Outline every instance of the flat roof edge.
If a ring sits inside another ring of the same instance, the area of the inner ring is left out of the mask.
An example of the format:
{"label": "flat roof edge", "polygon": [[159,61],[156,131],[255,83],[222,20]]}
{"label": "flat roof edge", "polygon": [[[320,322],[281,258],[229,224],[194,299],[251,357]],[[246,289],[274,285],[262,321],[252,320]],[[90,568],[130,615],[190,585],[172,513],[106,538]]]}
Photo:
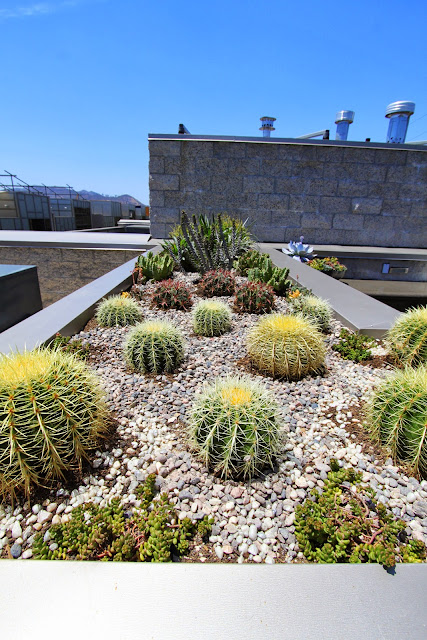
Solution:
{"label": "flat roof edge", "polygon": [[251,136],[233,136],[211,135],[175,134],[154,134],[148,133],[148,141],[157,141],[161,140],[166,141],[215,141],[242,142],[266,144],[276,143],[279,144],[304,145],[325,146],[354,147],[395,150],[405,150],[422,151],[427,152],[427,147],[424,145],[400,144],[375,142],[345,141],[308,139],[288,138],[267,138]]}

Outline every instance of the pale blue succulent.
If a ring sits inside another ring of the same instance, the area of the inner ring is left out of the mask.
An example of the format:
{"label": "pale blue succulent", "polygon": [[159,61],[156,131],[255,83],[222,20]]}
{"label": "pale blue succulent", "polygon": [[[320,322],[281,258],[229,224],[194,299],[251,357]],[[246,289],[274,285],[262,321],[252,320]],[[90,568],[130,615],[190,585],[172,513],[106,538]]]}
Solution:
{"label": "pale blue succulent", "polygon": [[317,255],[313,253],[314,249],[312,246],[303,243],[304,236],[300,236],[300,242],[296,242],[290,241],[287,248],[283,248],[282,252],[299,261],[303,262],[307,262],[312,259]]}

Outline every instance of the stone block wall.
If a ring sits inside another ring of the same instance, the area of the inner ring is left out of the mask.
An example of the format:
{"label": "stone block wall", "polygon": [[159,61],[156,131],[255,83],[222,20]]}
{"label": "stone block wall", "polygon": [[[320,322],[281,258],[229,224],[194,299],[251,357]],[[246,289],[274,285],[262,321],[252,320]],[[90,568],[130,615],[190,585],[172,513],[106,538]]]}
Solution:
{"label": "stone block wall", "polygon": [[332,244],[427,248],[427,152],[381,145],[377,147],[332,145],[323,140],[315,144],[282,142],[264,142],[154,138],[149,141],[150,163],[150,212],[152,237],[164,239],[179,220],[180,211],[184,209],[189,214],[216,214],[225,212],[241,219],[248,219],[258,241],[287,242],[303,234],[307,242],[318,244]]}
{"label": "stone block wall", "polygon": [[138,256],[141,252],[136,250],[59,248],[43,247],[6,247],[0,246],[0,264],[36,265],[38,269],[38,273],[41,297],[44,308],[126,262]]}

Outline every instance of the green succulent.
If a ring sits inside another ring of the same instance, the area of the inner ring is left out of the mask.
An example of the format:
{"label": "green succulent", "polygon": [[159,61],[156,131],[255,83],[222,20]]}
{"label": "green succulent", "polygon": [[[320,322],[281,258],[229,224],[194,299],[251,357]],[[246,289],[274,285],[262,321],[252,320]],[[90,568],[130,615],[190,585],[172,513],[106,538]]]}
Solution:
{"label": "green succulent", "polygon": [[96,312],[96,320],[101,326],[106,327],[133,325],[141,321],[142,315],[141,310],[137,302],[133,298],[117,295],[104,300],[99,305]]}
{"label": "green succulent", "polygon": [[332,345],[332,349],[340,354],[343,359],[347,360],[351,360],[355,362],[362,362],[371,358],[372,354],[369,348],[375,345],[375,340],[372,338],[361,334],[353,333],[343,328],[340,333],[340,339],[338,343]]}
{"label": "green succulent", "polygon": [[140,281],[144,283],[149,280],[159,281],[168,279],[172,275],[174,267],[174,262],[171,257],[167,254],[162,255],[158,254],[154,255],[150,251],[144,255],[139,256],[136,262],[135,269],[138,272]]}
{"label": "green succulent", "polygon": [[406,522],[395,518],[384,505],[373,500],[374,494],[373,489],[361,487],[361,474],[351,469],[339,469],[337,461],[331,460],[331,468],[321,493],[315,489],[303,505],[298,505],[296,509],[295,526],[295,534],[301,551],[309,562],[330,563],[379,563],[390,568],[398,562],[422,562],[426,556],[425,544],[414,540],[404,543]]}
{"label": "green succulent", "polygon": [[271,466],[275,457],[280,449],[281,441],[281,428],[277,406],[270,394],[264,387],[248,378],[238,377],[227,377],[207,386],[194,403],[189,424],[189,432],[192,445],[198,456],[217,473],[225,477],[238,477],[249,478],[267,466]]}
{"label": "green succulent", "polygon": [[260,371],[276,377],[282,377],[292,380],[297,380],[308,374],[318,371],[324,363],[326,349],[322,335],[311,322],[300,316],[294,315],[271,314],[261,319],[250,331],[247,338],[247,348],[251,361]]}
{"label": "green succulent", "polygon": [[269,285],[258,282],[248,282],[239,286],[236,290],[234,301],[234,308],[237,313],[250,313],[259,314],[270,313],[275,305],[275,298],[273,289]]}
{"label": "green succulent", "polygon": [[292,283],[287,278],[289,274],[289,268],[283,268],[275,267],[271,260],[265,260],[265,264],[260,267],[252,268],[248,269],[247,274],[249,281],[256,282],[261,282],[271,286],[276,294],[280,296],[285,296]]}
{"label": "green succulent", "polygon": [[200,301],[196,306],[193,312],[193,326],[195,334],[206,336],[218,336],[223,334],[230,330],[231,326],[231,318],[232,316],[230,308],[224,303],[220,301]]}
{"label": "green succulent", "polygon": [[97,444],[104,432],[107,412],[98,380],[86,366],[82,360],[75,355],[47,348],[40,348],[33,351],[0,356],[0,494],[14,494],[16,490],[24,490],[28,495],[31,485],[39,485],[63,477],[66,472],[80,466],[82,461]]}
{"label": "green succulent", "polygon": [[427,364],[427,307],[419,307],[410,310],[400,316],[388,332],[386,339],[386,343],[391,354],[401,365],[417,366],[420,364]]}
{"label": "green succulent", "polygon": [[329,330],[333,314],[331,305],[325,300],[313,295],[302,295],[288,300],[292,313],[297,313],[309,320],[321,331],[325,332]]}
{"label": "green succulent", "polygon": [[234,266],[240,276],[247,276],[249,269],[259,268],[260,269],[266,268],[267,265],[273,265],[271,259],[269,255],[265,253],[260,253],[255,249],[250,249],[243,254],[234,262]]}
{"label": "green succulent", "polygon": [[48,345],[50,349],[58,350],[58,349],[67,353],[71,353],[76,355],[83,360],[86,360],[89,355],[89,347],[87,344],[83,344],[82,340],[78,339],[74,339],[72,340],[70,336],[63,336],[59,333],[57,333],[52,341]]}
{"label": "green succulent", "polygon": [[147,321],[139,324],[130,331],[124,345],[124,357],[129,366],[143,373],[170,373],[176,370],[184,358],[184,339],[181,332],[172,324],[166,321]]}
{"label": "green succulent", "polygon": [[[113,499],[105,508],[91,503],[78,506],[72,511],[71,518],[68,522],[52,526],[49,530],[50,540],[45,543],[42,533],[36,536],[33,546],[34,558],[44,560],[86,560],[119,561],[171,562],[173,554],[183,554],[189,549],[189,540],[198,533],[202,536],[208,535],[214,520],[206,516],[195,524],[188,518],[180,520],[174,506],[168,499],[166,493],[156,497],[155,481],[156,476],[152,473],[137,491],[141,498],[141,506],[130,513],[126,513],[118,498]],[[57,546],[52,549],[53,543]]]}
{"label": "green succulent", "polygon": [[389,448],[394,459],[402,461],[410,466],[414,473],[420,473],[423,477],[427,477],[427,365],[420,365],[416,370],[408,367],[403,370],[397,371],[378,386],[368,406],[368,423],[374,439]]}
{"label": "green succulent", "polygon": [[225,296],[230,296],[234,294],[236,285],[234,276],[231,272],[223,269],[218,269],[216,270],[211,270],[204,274],[198,286],[199,295],[204,297]]}

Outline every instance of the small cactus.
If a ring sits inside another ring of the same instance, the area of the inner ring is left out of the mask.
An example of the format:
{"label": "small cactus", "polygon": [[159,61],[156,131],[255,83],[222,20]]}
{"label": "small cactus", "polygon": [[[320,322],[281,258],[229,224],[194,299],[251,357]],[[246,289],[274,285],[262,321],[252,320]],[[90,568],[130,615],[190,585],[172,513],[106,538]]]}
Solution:
{"label": "small cactus", "polygon": [[206,336],[218,336],[223,334],[230,330],[231,326],[231,312],[229,306],[220,301],[200,301],[196,306],[193,312],[193,326],[195,334]]}
{"label": "small cactus", "polygon": [[321,333],[315,328],[313,324],[302,317],[297,315],[291,315],[271,314],[259,321],[248,334],[247,343],[248,352],[252,362],[260,371],[276,377],[282,377],[292,380],[297,380],[310,373],[317,371],[324,363],[326,349]]}
{"label": "small cactus", "polygon": [[276,295],[282,296],[286,295],[291,283],[287,278],[289,274],[289,268],[283,268],[275,267],[270,259],[265,261],[265,264],[259,267],[249,269],[247,273],[249,281],[258,282],[262,282],[272,287]]}
{"label": "small cactus", "polygon": [[173,260],[168,254],[164,255],[158,254],[154,255],[149,251],[146,255],[142,255],[138,257],[135,267],[135,271],[138,274],[140,283],[144,283],[149,280],[160,281],[165,280],[171,276],[173,272],[174,264]]}
{"label": "small cactus", "polygon": [[234,277],[231,272],[223,269],[219,269],[217,270],[212,270],[205,273],[198,285],[199,295],[204,297],[225,296],[230,296],[234,294],[236,285]]}
{"label": "small cactus", "polygon": [[268,264],[272,264],[271,259],[269,255],[265,253],[260,253],[255,249],[251,249],[242,255],[235,261],[234,266],[240,276],[247,276],[249,269],[260,268],[265,268]]}
{"label": "small cactus", "polygon": [[227,377],[207,386],[194,403],[190,419],[189,431],[192,444],[196,452],[206,465],[226,478],[231,476],[249,478],[266,466],[271,466],[280,448],[281,440],[277,405],[264,387],[248,378]]}
{"label": "small cactus", "polygon": [[234,300],[234,308],[239,313],[256,313],[254,314],[270,313],[275,305],[275,298],[273,289],[268,285],[258,282],[248,282],[237,288]]}
{"label": "small cactus", "polygon": [[147,321],[139,324],[130,331],[124,346],[124,357],[129,366],[142,373],[170,373],[176,370],[184,358],[184,340],[180,330],[170,323],[165,321]]}
{"label": "small cactus", "polygon": [[427,364],[427,307],[419,307],[410,310],[400,316],[388,332],[386,339],[386,343],[391,354],[395,358],[399,364],[413,366],[417,366],[420,364]]}
{"label": "small cactus", "polygon": [[159,308],[165,310],[171,309],[184,310],[188,310],[192,305],[192,298],[190,290],[186,284],[172,279],[169,279],[158,284],[152,296],[152,302]]}
{"label": "small cactus", "polygon": [[106,408],[102,392],[96,377],[78,356],[55,349],[40,348],[33,351],[0,356],[0,494],[12,494],[21,489],[28,493],[32,485],[39,485],[62,477],[64,473],[79,466],[90,450],[95,447],[105,430]]}
{"label": "small cactus", "polygon": [[421,365],[415,369],[407,367],[403,370],[398,370],[378,386],[368,406],[368,422],[373,438],[389,448],[395,460],[400,460],[409,465],[414,473],[420,473],[425,479],[427,475],[427,365]]}
{"label": "small cactus", "polygon": [[292,313],[298,313],[305,318],[309,320],[321,331],[326,332],[329,330],[332,318],[332,309],[329,303],[325,300],[313,295],[303,296],[300,295],[294,298],[290,298],[289,301]]}
{"label": "small cactus", "polygon": [[139,305],[134,299],[117,295],[104,300],[99,304],[95,316],[98,323],[103,327],[107,327],[131,325],[137,324],[142,319],[142,314]]}

